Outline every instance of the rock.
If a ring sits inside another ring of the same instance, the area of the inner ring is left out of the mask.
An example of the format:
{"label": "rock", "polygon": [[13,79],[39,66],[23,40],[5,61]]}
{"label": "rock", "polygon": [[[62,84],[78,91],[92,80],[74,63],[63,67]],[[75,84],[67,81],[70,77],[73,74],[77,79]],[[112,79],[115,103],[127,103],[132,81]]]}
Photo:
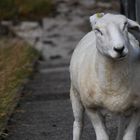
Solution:
{"label": "rock", "polygon": [[16,26],[16,30],[18,30],[23,31],[36,29],[40,27],[39,23],[37,22],[23,21],[25,22],[21,22],[20,25]]}
{"label": "rock", "polygon": [[41,41],[37,41],[39,42],[36,42],[34,46],[35,48],[36,49],[40,52],[42,52],[43,48],[43,43]]}
{"label": "rock", "polygon": [[80,0],[80,2],[83,6],[87,7],[91,7],[90,6],[95,4],[95,0]]}
{"label": "rock", "polygon": [[5,26],[11,27],[13,24],[13,22],[11,21],[1,21],[1,24]]}
{"label": "rock", "polygon": [[39,23],[35,22],[22,22],[21,24],[15,27],[13,25],[12,29],[16,34],[16,35],[20,37],[26,41],[31,45],[35,45],[40,39],[42,37],[42,33],[43,33],[42,29],[39,25]]}
{"label": "rock", "polygon": [[39,29],[30,30],[26,30],[22,31],[18,30],[15,30],[18,36],[25,38],[40,38],[42,35],[42,30],[38,28]]}
{"label": "rock", "polygon": [[99,7],[108,9],[112,7],[110,6],[112,6],[110,2],[98,2],[97,5]]}
{"label": "rock", "polygon": [[[42,22],[43,24],[43,30],[52,31],[60,26],[64,26],[67,22],[64,20],[60,18],[57,18],[57,20],[53,18],[44,18]],[[57,21],[57,22],[56,23],[56,21]]]}

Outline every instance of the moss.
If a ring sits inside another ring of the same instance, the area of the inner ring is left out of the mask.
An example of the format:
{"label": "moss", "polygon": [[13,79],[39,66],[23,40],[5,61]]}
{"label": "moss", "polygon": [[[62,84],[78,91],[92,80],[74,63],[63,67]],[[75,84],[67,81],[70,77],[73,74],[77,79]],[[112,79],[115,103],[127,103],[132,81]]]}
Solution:
{"label": "moss", "polygon": [[0,90],[0,132],[4,127],[7,120],[7,119],[18,100],[19,94],[17,94],[17,90],[23,83],[25,78],[27,78],[33,71],[31,65],[34,60],[38,58],[39,54],[37,51],[36,51],[31,47],[22,41],[18,39],[2,39],[4,40],[0,40],[0,75],[1,79]]}

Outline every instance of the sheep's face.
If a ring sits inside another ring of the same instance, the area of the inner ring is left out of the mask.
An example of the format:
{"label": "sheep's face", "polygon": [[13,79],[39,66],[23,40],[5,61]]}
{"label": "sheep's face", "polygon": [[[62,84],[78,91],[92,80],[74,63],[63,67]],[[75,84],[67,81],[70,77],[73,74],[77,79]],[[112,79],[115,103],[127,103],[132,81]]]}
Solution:
{"label": "sheep's face", "polygon": [[[96,38],[97,48],[101,54],[108,56],[115,59],[122,58],[123,58],[129,53],[130,45],[128,37],[128,26],[130,26],[130,23],[128,22],[132,22],[135,23],[135,26],[138,25],[136,22],[129,20],[125,17],[126,16],[121,15],[105,14],[107,15],[102,15],[102,17],[99,16],[95,21],[95,17],[92,16],[90,19],[93,29],[95,32]],[[97,15],[96,16],[97,18]]]}

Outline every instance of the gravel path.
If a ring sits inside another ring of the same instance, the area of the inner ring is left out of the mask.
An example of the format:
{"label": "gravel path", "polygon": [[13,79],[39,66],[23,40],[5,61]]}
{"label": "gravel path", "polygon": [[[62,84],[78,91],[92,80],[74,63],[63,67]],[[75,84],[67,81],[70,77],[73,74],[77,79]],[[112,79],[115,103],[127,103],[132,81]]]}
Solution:
{"label": "gravel path", "polygon": [[[68,140],[72,139],[72,128],[73,118],[71,106],[69,98],[69,88],[70,84],[69,77],[69,72],[68,68],[71,54],[72,54],[73,50],[80,39],[91,29],[88,20],[89,16],[93,14],[96,10],[93,10],[95,4],[94,0],[55,0],[57,5],[57,15],[54,17],[44,18],[40,24],[36,22],[23,22],[18,26],[14,27],[14,29],[18,35],[27,41],[32,44],[42,53],[43,59],[38,62],[38,71],[26,86],[22,92],[22,97],[19,104],[9,122],[8,127],[8,136],[5,140],[62,140]],[[85,125],[82,140],[91,140],[95,139],[94,131],[86,116],[85,119]],[[108,9],[112,6],[110,3],[106,3],[104,6],[103,3],[97,3],[101,8]],[[113,124],[113,120],[109,125]],[[112,135],[114,133],[109,133]]]}

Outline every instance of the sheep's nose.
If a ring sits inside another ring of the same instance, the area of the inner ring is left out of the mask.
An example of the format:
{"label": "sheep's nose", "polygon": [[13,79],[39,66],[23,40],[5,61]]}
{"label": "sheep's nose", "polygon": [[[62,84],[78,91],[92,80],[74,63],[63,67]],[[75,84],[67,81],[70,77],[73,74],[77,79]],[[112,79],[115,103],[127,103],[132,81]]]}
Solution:
{"label": "sheep's nose", "polygon": [[123,52],[124,48],[124,46],[118,48],[114,47],[114,49],[115,51],[121,54]]}

